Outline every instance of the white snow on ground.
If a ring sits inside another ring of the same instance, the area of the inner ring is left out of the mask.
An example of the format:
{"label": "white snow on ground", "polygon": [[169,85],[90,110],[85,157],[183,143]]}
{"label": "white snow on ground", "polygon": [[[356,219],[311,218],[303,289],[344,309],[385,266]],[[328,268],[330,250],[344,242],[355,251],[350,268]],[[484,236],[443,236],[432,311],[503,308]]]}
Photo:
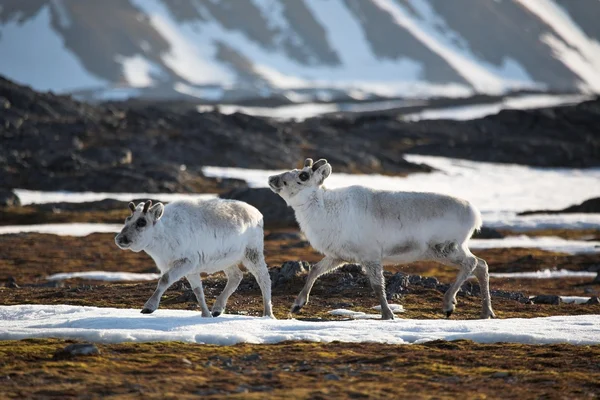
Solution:
{"label": "white snow on ground", "polygon": [[52,281],[60,281],[68,279],[78,278],[92,280],[115,282],[122,281],[149,281],[158,279],[161,275],[157,273],[134,273],[120,272],[98,271],[89,271],[85,272],[59,273],[48,276],[46,279]]}
{"label": "white snow on ground", "polygon": [[[76,57],[63,45],[63,40],[51,27],[50,5],[42,7],[36,16],[21,25],[18,21],[11,21],[0,25],[0,55],[8,55],[1,57],[0,68],[0,73],[18,82],[25,83],[37,90],[53,90],[57,92],[66,92],[82,88],[105,86],[108,82],[96,77],[87,71]],[[47,66],[51,60],[51,67]],[[27,42],[27,46],[22,45]]]}
{"label": "white snow on ground", "polygon": [[489,276],[495,278],[504,278],[527,279],[545,279],[568,278],[595,278],[598,273],[585,271],[573,271],[564,269],[556,270],[545,269],[540,271],[526,272],[495,273],[489,273]]}
{"label": "white snow on ground", "polygon": [[213,194],[172,193],[120,193],[98,192],[72,192],[60,191],[54,192],[38,191],[23,189],[15,189],[14,191],[20,199],[22,205],[54,203],[59,202],[78,203],[103,200],[104,199],[114,199],[122,201],[130,201],[134,199],[156,199],[166,202],[171,202],[176,200],[191,199],[207,199],[217,197]]}
{"label": "white snow on ground", "polygon": [[590,300],[590,297],[569,296],[560,296],[561,299],[563,303],[583,304],[588,303],[586,302]]}
{"label": "white snow on ground", "polygon": [[[403,306],[398,304],[388,304],[390,308],[393,313],[402,313],[405,311]],[[372,308],[377,311],[381,311],[381,307],[382,306],[378,305],[373,307]]]}
{"label": "white snow on ground", "polygon": [[177,341],[223,345],[230,345],[238,343],[274,343],[291,340],[322,342],[340,341],[345,342],[374,342],[396,344],[421,343],[433,340],[451,340],[466,339],[482,343],[509,342],[536,344],[567,343],[581,345],[600,344],[600,315],[565,316],[525,319],[463,320],[421,320],[399,319],[392,321],[356,320],[344,321],[308,322],[291,319],[279,320],[226,314],[216,318],[202,318],[197,311],[159,309],[151,315],[141,315],[139,309],[124,309],[53,305],[0,306],[0,340],[12,340],[48,337],[75,339],[105,343],[161,341]]}
{"label": "white snow on ground", "polygon": [[544,250],[572,254],[600,253],[600,241],[567,240],[562,238],[545,236],[541,237],[530,237],[523,235],[518,236],[511,236],[500,239],[471,239],[468,246],[472,249],[507,248],[538,248]]}
{"label": "white snow on ground", "polygon": [[[594,197],[600,197],[600,169],[537,168],[519,165],[478,162],[440,157],[415,155],[405,155],[406,160],[416,163],[425,163],[439,170],[435,172],[411,174],[405,178],[376,175],[360,175],[337,173],[335,163],[333,167],[333,173],[327,180],[325,185],[329,188],[335,188],[353,185],[363,185],[376,189],[432,192],[439,192],[467,199],[477,206],[482,212],[484,225],[508,228],[514,227],[520,230],[551,227],[578,228],[586,227],[591,228],[600,227],[600,214],[591,214],[539,215],[520,217],[516,216],[516,212],[527,210],[560,209]],[[246,180],[251,187],[267,187],[268,176],[282,171],[251,170],[238,168],[206,167],[202,170],[209,177],[237,178]]]}
{"label": "white snow on ground", "polygon": [[574,72],[579,75],[583,82],[582,88],[594,92],[600,91],[600,77],[597,72],[600,68],[600,43],[596,40],[587,36],[561,7],[551,0],[518,0],[521,5],[537,16],[554,30],[554,33],[544,33],[540,39],[547,44],[554,50],[555,56]]}
{"label": "white snow on ground", "polygon": [[518,216],[513,212],[499,212],[495,214],[493,219],[484,217],[486,227],[501,229],[510,229],[516,231],[526,231],[536,229],[596,229],[600,228],[600,214],[572,213],[574,214],[541,214],[522,216]]}
{"label": "white snow on ground", "polygon": [[584,95],[526,95],[528,96],[507,97],[500,102],[488,104],[481,104],[431,109],[416,113],[404,115],[403,119],[411,121],[438,119],[465,120],[469,120],[484,117],[488,115],[496,114],[502,110],[509,109],[529,109],[549,107],[578,103],[592,98]]}
{"label": "white snow on ground", "polygon": [[60,223],[56,224],[21,225],[0,226],[0,235],[32,232],[50,234],[76,236],[86,236],[92,233],[112,233],[119,232],[123,226],[122,224],[82,223]]}
{"label": "white snow on ground", "polygon": [[[287,105],[276,107],[254,107],[234,105],[219,105],[219,111],[224,114],[232,114],[236,112],[240,112],[248,115],[268,117],[283,120],[294,119],[300,121],[323,114],[338,112],[365,112],[377,110],[386,110],[400,107],[424,104],[424,101],[418,100],[387,100],[382,101],[358,103],[354,102],[328,103],[308,103]],[[208,111],[212,111],[215,107],[211,105],[200,105],[197,110],[201,112]]]}
{"label": "white snow on ground", "polygon": [[[367,313],[363,312],[344,309],[335,309],[328,312],[332,315],[346,317],[354,319],[381,319],[381,313]],[[389,304],[390,309],[394,314],[401,313],[405,311],[403,305],[393,304]],[[372,307],[372,309],[381,312],[381,305]]]}

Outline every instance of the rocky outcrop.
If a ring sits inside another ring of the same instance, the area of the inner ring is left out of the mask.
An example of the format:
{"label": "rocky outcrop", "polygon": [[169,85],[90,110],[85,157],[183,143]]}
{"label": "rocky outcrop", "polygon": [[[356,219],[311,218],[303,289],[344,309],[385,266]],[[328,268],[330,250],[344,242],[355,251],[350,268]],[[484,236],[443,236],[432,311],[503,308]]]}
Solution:
{"label": "rocky outcrop", "polygon": [[17,207],[21,205],[21,203],[19,198],[12,190],[2,189],[0,186],[0,208]]}
{"label": "rocky outcrop", "polygon": [[279,227],[295,227],[297,224],[293,210],[285,202],[281,197],[267,188],[238,188],[224,193],[220,195],[221,198],[238,200],[243,201],[257,208],[263,214],[265,226],[270,228]]}
{"label": "rocky outcrop", "polygon": [[311,118],[302,122],[285,122],[239,114],[225,115],[215,111],[198,113],[193,104],[145,103],[117,103],[94,106],[75,101],[69,97],[37,92],[0,78],[0,187],[51,190],[127,192],[219,192],[246,185],[241,181],[207,178],[201,168],[206,165],[268,169],[285,169],[297,166],[307,157],[329,159],[337,172],[403,175],[411,173],[433,171],[428,165],[410,163],[403,158],[404,152],[549,167],[590,167],[600,165],[600,136],[596,125],[600,114],[600,98],[574,106],[524,111],[513,110],[473,121],[428,120],[417,122],[402,121],[401,116],[388,113]]}
{"label": "rocky outcrop", "polygon": [[561,210],[543,210],[527,211],[519,213],[518,215],[550,214],[577,213],[600,213],[600,198],[593,198],[585,201],[579,204],[570,206]]}

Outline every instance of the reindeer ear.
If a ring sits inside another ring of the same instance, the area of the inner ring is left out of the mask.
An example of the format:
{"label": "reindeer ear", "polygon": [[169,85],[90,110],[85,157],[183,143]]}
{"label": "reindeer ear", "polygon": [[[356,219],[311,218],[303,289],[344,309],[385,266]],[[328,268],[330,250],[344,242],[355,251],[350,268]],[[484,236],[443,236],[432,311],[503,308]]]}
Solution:
{"label": "reindeer ear", "polygon": [[143,213],[145,214],[147,213],[149,208],[152,206],[152,202],[151,200],[147,200],[144,205],[143,209]]}
{"label": "reindeer ear", "polygon": [[312,168],[314,172],[313,176],[317,176],[317,185],[321,185],[324,181],[332,172],[332,168],[330,164],[324,159],[320,159],[314,164]]}
{"label": "reindeer ear", "polygon": [[149,209],[149,214],[151,218],[152,218],[154,222],[158,221],[162,216],[164,211],[164,206],[163,204],[159,202],[153,206]]}
{"label": "reindeer ear", "polygon": [[132,213],[135,212],[136,208],[135,204],[132,202],[131,201],[128,205],[128,206]]}
{"label": "reindeer ear", "polygon": [[320,167],[327,164],[327,160],[325,159],[319,159],[313,166],[312,164],[312,169],[313,171],[317,171]]}
{"label": "reindeer ear", "polygon": [[304,167],[307,168],[311,168],[313,165],[313,160],[311,158],[307,158],[304,163]]}

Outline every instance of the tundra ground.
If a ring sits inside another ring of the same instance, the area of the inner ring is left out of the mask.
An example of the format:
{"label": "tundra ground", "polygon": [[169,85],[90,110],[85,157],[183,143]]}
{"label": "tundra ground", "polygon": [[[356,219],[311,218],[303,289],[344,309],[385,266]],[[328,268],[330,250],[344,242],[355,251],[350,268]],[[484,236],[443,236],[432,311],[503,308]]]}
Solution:
{"label": "tundra ground", "polygon": [[[210,398],[331,398],[335,397],[408,398],[430,397],[441,398],[507,398],[582,398],[600,396],[600,346],[496,344],[477,344],[469,341],[447,342],[441,341],[420,345],[403,345],[286,342],[272,345],[239,345],[225,347],[178,343],[161,343],[98,345],[101,355],[58,360],[53,358],[54,352],[73,342],[48,339],[0,342],[0,398],[88,398],[101,396],[175,398],[199,396]],[[38,234],[0,235],[0,281],[7,282],[11,276],[19,287],[0,287],[0,304],[61,304],[140,308],[154,290],[155,282],[133,283],[101,283],[92,281],[70,280],[56,287],[44,287],[46,276],[54,273],[99,270],[138,272],[154,272],[153,262],[147,255],[117,250],[111,234],[95,234],[84,237],[66,237]],[[338,319],[327,312],[339,307],[374,313],[371,307],[377,303],[366,281],[357,275],[354,282],[339,286],[342,270],[321,278],[314,287],[310,302],[296,318]],[[584,270],[600,262],[599,255],[576,256],[531,249],[491,249],[474,252],[487,260],[492,272],[531,271],[549,268]],[[530,295],[545,294],[597,296],[600,288],[588,278],[555,280],[491,279],[491,287]],[[527,304],[494,296],[494,308],[499,318],[586,314],[600,314],[600,305],[561,305]],[[416,286],[394,300],[407,310],[400,318],[441,318],[442,291]],[[298,238],[265,241],[267,262],[272,269],[289,260],[319,261],[320,256]],[[259,315],[262,309],[260,292],[252,277],[247,275],[228,303],[228,312]],[[277,318],[289,318],[288,309],[305,281],[301,275],[273,288],[274,311]],[[420,262],[405,266],[389,267],[388,271],[437,277],[442,283],[449,283],[455,278],[456,270],[433,263]],[[162,308],[197,308],[185,284],[175,284],[163,297]],[[476,318],[480,307],[480,298],[463,294],[452,318],[463,319]],[[224,277],[218,274],[205,279],[207,301],[211,303],[225,284]]]}

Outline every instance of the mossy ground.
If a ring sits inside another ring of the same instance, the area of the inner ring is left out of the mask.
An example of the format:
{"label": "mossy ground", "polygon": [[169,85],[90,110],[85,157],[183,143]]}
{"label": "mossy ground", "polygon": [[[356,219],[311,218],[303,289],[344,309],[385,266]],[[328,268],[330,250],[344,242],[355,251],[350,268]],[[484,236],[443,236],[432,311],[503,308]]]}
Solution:
{"label": "mossy ground", "polygon": [[436,341],[421,345],[394,346],[381,344],[314,343],[290,342],[268,345],[241,344],[227,347],[179,343],[134,343],[99,345],[100,355],[61,360],[53,359],[53,353],[71,342],[51,339],[0,342],[0,390],[5,398],[81,398],[104,397],[137,398],[188,398],[200,396],[210,398],[314,398],[319,399],[342,398],[436,398],[441,399],[468,398],[549,398],[592,398],[600,394],[600,346],[496,344],[479,344],[468,341]]}
{"label": "mossy ground", "polygon": [[[239,345],[225,347],[178,343],[134,343],[99,346],[101,355],[59,361],[52,358],[54,352],[72,342],[49,339],[0,342],[0,398],[55,398],[112,396],[127,398],[183,398],[195,396],[245,398],[430,398],[584,398],[600,396],[600,346],[481,344],[465,341],[400,346],[396,345],[292,342],[269,345]],[[95,234],[80,238],[38,234],[0,235],[0,283],[12,275],[22,288],[0,288],[0,304],[64,304],[140,308],[153,291],[156,283],[104,283],[76,280],[67,281],[63,287],[34,287],[52,273],[96,270],[154,272],[153,262],[146,254],[117,250],[111,234]],[[489,249],[475,252],[488,261],[493,272],[528,271],[550,268],[585,270],[600,262],[599,255],[575,256],[532,249]],[[340,307],[371,313],[376,301],[368,285],[360,284],[343,288],[337,286],[339,278],[335,273],[317,280],[309,303],[296,318],[338,319],[327,312]],[[492,288],[524,292],[528,295],[547,294],[591,296],[599,294],[600,286],[591,284],[590,279],[531,280],[491,279]],[[600,314],[600,305],[533,305],[494,297],[494,307],[498,318],[586,314]],[[416,288],[398,300],[407,310],[400,318],[441,318],[442,293],[434,289]],[[266,241],[265,252],[268,264],[272,267],[290,260],[318,261],[322,256],[295,241]],[[228,312],[246,311],[251,315],[259,315],[262,308],[260,293],[252,278],[246,277],[228,304]],[[274,312],[278,318],[289,318],[289,308],[303,284],[303,276],[273,289]],[[436,277],[448,284],[455,278],[456,270],[433,263],[415,263],[408,266],[389,267],[388,270]],[[196,308],[194,302],[184,296],[184,287],[175,284],[163,297],[162,308]],[[480,307],[479,297],[462,296],[452,317],[459,319],[477,318]],[[216,275],[205,279],[206,294],[210,304],[224,286],[223,276]]]}

